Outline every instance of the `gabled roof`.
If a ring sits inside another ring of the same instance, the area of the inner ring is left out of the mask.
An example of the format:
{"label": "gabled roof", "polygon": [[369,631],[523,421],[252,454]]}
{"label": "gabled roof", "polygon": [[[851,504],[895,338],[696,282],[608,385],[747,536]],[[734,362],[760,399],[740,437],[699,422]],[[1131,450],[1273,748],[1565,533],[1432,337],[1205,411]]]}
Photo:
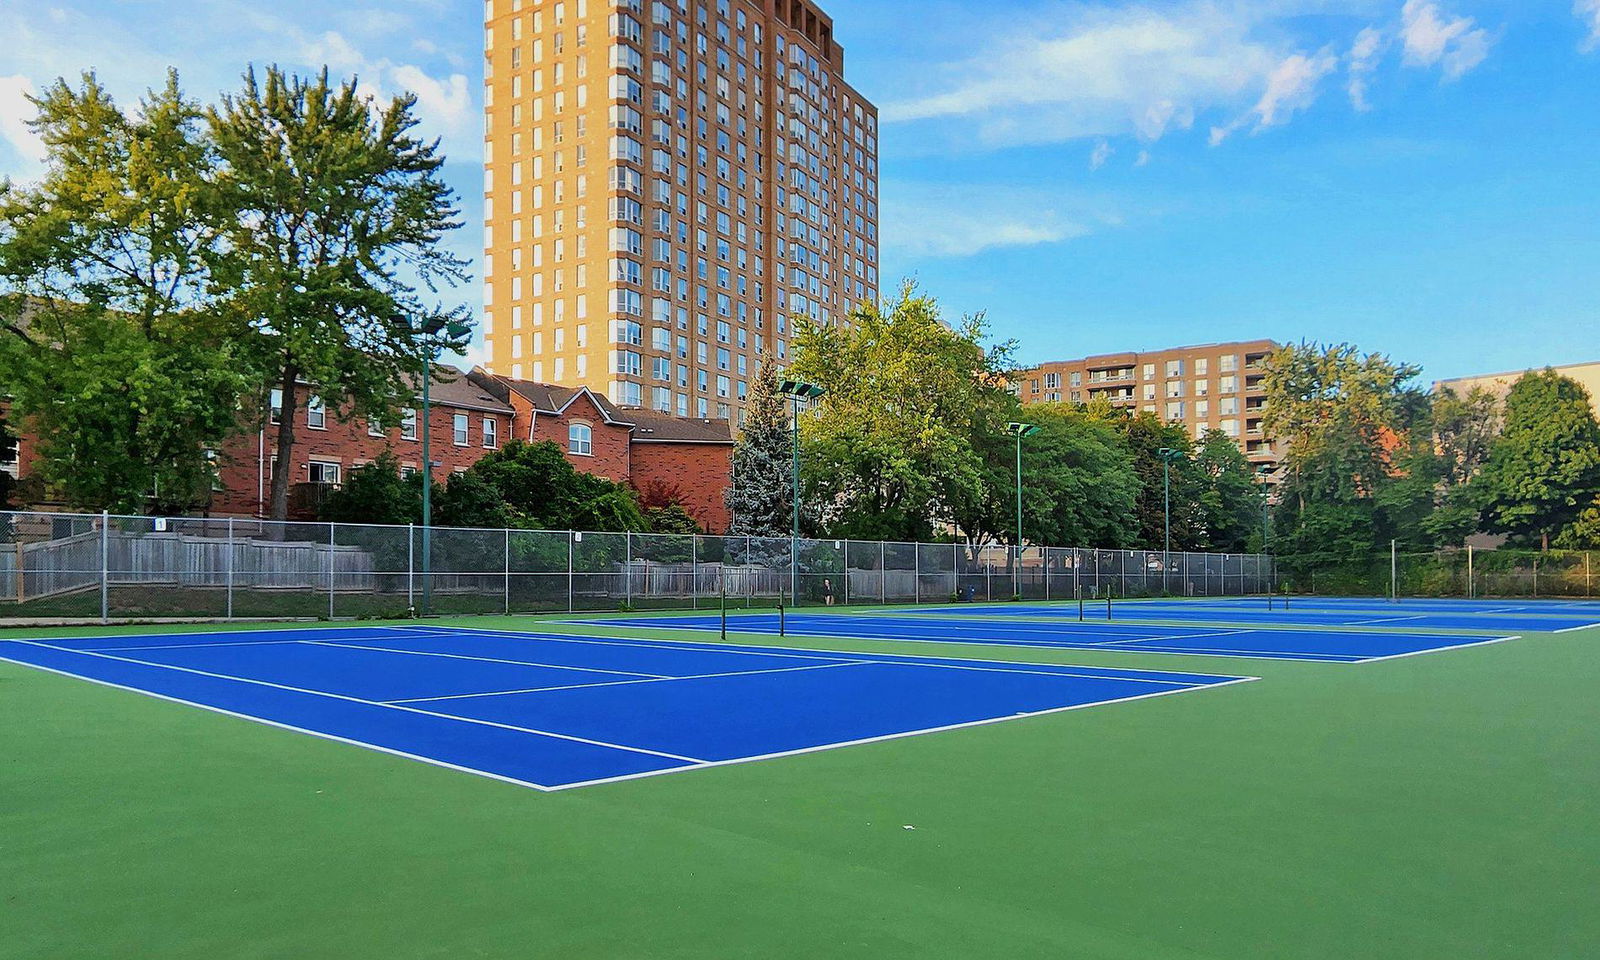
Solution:
{"label": "gabled roof", "polygon": [[[512,415],[515,411],[506,400],[486,389],[469,374],[451,366],[445,365],[434,365],[434,380],[429,389],[430,402],[434,405]],[[421,377],[413,378],[412,385],[420,399],[422,386]]]}
{"label": "gabled roof", "polygon": [[636,425],[631,439],[635,442],[733,444],[731,425],[728,420],[693,419],[680,417],[657,411],[638,408],[625,408],[624,412]]}
{"label": "gabled roof", "polygon": [[468,377],[477,385],[509,402],[509,395],[514,393],[528,401],[537,414],[562,415],[581,397],[587,396],[599,411],[607,423],[632,427],[634,422],[606,398],[584,386],[572,387],[521,380],[490,374],[477,367]]}

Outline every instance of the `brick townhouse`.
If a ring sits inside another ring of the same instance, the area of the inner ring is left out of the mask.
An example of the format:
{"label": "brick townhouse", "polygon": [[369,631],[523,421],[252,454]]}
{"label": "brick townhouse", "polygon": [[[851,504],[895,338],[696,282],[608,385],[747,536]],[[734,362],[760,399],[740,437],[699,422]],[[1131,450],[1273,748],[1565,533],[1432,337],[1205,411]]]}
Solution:
{"label": "brick townhouse", "polygon": [[[556,442],[577,469],[634,486],[648,507],[677,501],[707,531],[720,532],[730,523],[722,495],[730,483],[733,440],[728,422],[686,419],[641,409],[619,408],[586,388],[563,387],[497,377],[478,370],[468,373],[446,367],[430,389],[431,415],[427,425],[434,476],[441,481],[467,468],[512,438]],[[406,472],[423,469],[419,410],[406,409],[400,424],[385,429],[357,418],[342,419],[314,394],[297,413],[294,475],[291,479],[291,517],[313,518],[319,497],[346,479],[350,471],[390,450]],[[266,430],[229,440],[218,453],[219,487],[207,511],[218,516],[264,516],[269,509],[276,434],[270,425]],[[24,432],[17,444],[0,443],[0,467],[24,477],[29,471],[31,445]]]}

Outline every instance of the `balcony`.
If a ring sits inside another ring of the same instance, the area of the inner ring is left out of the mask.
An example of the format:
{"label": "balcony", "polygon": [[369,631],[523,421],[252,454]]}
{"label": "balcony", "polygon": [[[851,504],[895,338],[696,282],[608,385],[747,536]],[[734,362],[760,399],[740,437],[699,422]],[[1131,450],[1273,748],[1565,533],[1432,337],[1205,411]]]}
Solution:
{"label": "balcony", "polygon": [[313,521],[319,517],[323,506],[332,493],[339,488],[339,484],[318,482],[291,484],[289,495],[288,516],[291,521]]}

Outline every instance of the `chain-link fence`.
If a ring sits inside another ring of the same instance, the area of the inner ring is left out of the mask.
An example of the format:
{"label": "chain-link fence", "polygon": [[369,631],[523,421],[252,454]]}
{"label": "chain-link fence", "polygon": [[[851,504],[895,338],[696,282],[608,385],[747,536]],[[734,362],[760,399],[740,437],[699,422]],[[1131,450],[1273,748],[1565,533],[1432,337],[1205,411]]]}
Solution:
{"label": "chain-link fence", "polygon": [[1310,556],[1284,556],[1277,558],[1278,574],[1284,587],[1293,591],[1320,595],[1426,597],[1550,597],[1589,598],[1600,596],[1600,573],[1595,552],[1465,548],[1423,552],[1392,552],[1357,561]]}
{"label": "chain-link fence", "polygon": [[0,619],[346,618],[683,608],[839,604],[880,604],[1155,596],[1257,595],[1275,587],[1274,561],[1264,556],[927,543],[410,527],[199,518],[33,513],[0,513]]}

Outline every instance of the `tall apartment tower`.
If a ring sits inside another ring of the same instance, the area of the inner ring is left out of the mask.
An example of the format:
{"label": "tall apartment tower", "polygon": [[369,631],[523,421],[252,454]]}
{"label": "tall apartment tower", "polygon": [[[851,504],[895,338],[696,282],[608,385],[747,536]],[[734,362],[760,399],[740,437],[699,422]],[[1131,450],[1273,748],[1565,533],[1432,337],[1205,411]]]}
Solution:
{"label": "tall apartment tower", "polygon": [[805,0],[486,0],[485,331],[491,371],[516,378],[588,387],[618,403],[707,419],[737,416],[765,352],[786,365],[797,316],[818,323],[841,322],[859,302],[878,298],[877,110],[843,80],[843,55],[830,18]]}

